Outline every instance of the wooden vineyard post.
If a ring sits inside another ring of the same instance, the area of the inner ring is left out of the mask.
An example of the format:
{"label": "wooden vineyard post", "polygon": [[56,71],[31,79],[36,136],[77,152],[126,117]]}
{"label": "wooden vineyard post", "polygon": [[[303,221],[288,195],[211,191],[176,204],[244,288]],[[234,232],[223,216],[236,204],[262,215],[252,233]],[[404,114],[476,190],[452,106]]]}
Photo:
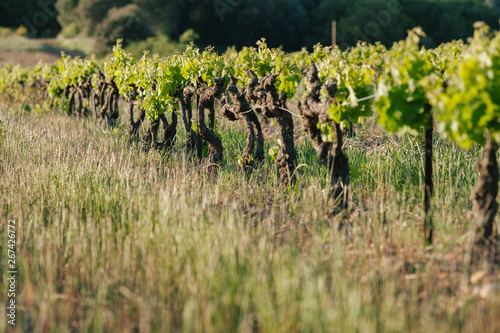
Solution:
{"label": "wooden vineyard post", "polygon": [[332,47],[335,47],[336,45],[336,20],[332,21]]}
{"label": "wooden vineyard post", "polygon": [[[424,143],[425,147],[425,171],[424,175],[425,179],[424,192],[424,205],[425,217],[423,225],[423,230],[425,242],[426,245],[432,245],[433,241],[433,233],[432,210],[431,204],[432,199],[433,189],[434,188],[432,176],[433,166],[433,116],[430,114],[428,127],[425,131],[425,139]],[[427,110],[431,111],[431,107],[428,103],[426,106]]]}

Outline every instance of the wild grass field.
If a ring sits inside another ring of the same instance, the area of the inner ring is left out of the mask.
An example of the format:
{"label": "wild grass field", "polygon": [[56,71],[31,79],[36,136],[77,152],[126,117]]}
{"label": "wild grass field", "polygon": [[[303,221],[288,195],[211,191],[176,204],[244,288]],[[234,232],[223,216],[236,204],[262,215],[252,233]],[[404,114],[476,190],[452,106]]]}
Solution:
{"label": "wild grass field", "polygon": [[[0,276],[6,271],[6,221],[13,218],[18,222],[17,249],[17,323],[14,329],[0,319],[0,331],[29,332],[423,332],[500,332],[500,270],[496,267],[470,267],[468,263],[469,234],[472,229],[470,193],[477,175],[474,165],[481,149],[462,150],[435,134],[434,170],[435,188],[433,217],[436,228],[434,246],[425,248],[420,228],[422,223],[423,149],[419,139],[388,136],[372,121],[358,129],[358,135],[344,142],[352,172],[351,204],[347,213],[333,217],[327,204],[328,184],[326,170],[319,164],[308,138],[299,138],[297,146],[299,165],[296,187],[278,187],[278,177],[269,159],[246,179],[236,164],[245,143],[244,127],[220,120],[225,160],[216,177],[207,175],[205,166],[184,155],[182,132],[171,154],[144,153],[138,140],[129,137],[123,123],[112,129],[91,119],[71,118],[61,112],[12,112],[0,106],[1,133],[0,138]],[[0,309],[5,309],[7,282],[4,278],[0,284]],[[266,137],[267,149],[277,141],[271,131]]]}

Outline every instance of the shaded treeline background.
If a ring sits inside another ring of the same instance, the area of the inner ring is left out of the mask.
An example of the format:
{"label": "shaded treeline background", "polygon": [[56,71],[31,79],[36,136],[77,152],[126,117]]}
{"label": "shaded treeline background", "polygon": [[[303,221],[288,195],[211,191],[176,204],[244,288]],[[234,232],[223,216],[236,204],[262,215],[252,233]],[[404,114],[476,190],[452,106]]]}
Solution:
{"label": "shaded treeline background", "polygon": [[429,48],[453,39],[465,38],[471,35],[473,21],[484,21],[497,29],[500,16],[500,0],[340,0],[55,0],[0,0],[0,26],[18,28],[21,24],[28,28],[32,37],[53,36],[61,34],[67,37],[82,36],[96,38],[96,51],[107,49],[115,43],[116,38],[124,38],[125,44],[160,35],[163,41],[173,43],[195,41],[198,46],[203,47],[210,45],[222,50],[229,46],[240,47],[253,44],[264,36],[272,47],[282,46],[287,51],[298,50],[304,46],[309,47],[319,42],[326,45],[331,43],[331,20],[337,20],[337,43],[342,47],[353,45],[359,40],[371,42],[379,41],[390,46],[393,41],[403,39],[407,30],[418,25],[422,26],[429,36],[424,42]]}

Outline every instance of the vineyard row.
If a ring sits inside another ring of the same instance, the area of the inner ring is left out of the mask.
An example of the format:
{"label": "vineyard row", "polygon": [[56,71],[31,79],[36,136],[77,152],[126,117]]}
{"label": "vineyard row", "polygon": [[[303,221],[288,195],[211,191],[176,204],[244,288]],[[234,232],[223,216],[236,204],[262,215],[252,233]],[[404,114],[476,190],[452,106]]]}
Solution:
{"label": "vineyard row", "polygon": [[[311,53],[306,50],[289,54],[279,49],[269,49],[263,39],[254,47],[246,47],[239,51],[230,49],[220,56],[211,47],[201,51],[190,44],[184,52],[165,58],[150,56],[147,52],[139,60],[124,51],[118,41],[110,56],[101,62],[90,56],[84,59],[63,56],[55,65],[41,64],[31,68],[8,65],[0,70],[0,92],[3,103],[11,103],[23,96],[28,97],[32,103],[45,104],[47,108],[62,108],[69,114],[83,117],[94,116],[113,127],[119,115],[118,103],[120,99],[128,103],[130,136],[137,136],[146,117],[152,120],[143,137],[143,148],[165,151],[174,144],[179,121],[187,139],[186,150],[202,159],[203,142],[208,144],[208,163],[210,172],[214,172],[223,159],[223,145],[216,129],[216,111],[229,121],[245,121],[248,140],[238,163],[246,173],[251,172],[255,164],[264,162],[264,138],[258,114],[274,120],[279,128],[280,146],[275,159],[277,169],[283,183],[295,183],[297,160],[294,139],[294,115],[286,105],[290,97],[298,100],[298,113],[317,153],[318,160],[327,168],[331,177],[330,192],[336,209],[347,209],[350,178],[348,160],[342,149],[342,129],[364,121],[375,113],[380,124],[390,133],[417,135],[421,129],[425,130],[425,173],[424,206],[427,215],[423,224],[425,242],[432,243],[433,227],[430,212],[432,191],[432,133],[436,127],[452,141],[466,148],[475,143],[484,145],[484,157],[477,163],[479,179],[473,193],[476,234],[475,243],[478,248],[496,248],[497,234],[495,220],[497,211],[498,177],[497,151],[500,138],[500,34],[477,22],[474,37],[467,42],[455,41],[430,50],[419,46],[420,37],[426,36],[419,27],[409,31],[407,39],[396,43],[389,49],[380,44],[360,44],[347,50],[317,45]],[[164,128],[162,140],[158,138],[160,125]]]}

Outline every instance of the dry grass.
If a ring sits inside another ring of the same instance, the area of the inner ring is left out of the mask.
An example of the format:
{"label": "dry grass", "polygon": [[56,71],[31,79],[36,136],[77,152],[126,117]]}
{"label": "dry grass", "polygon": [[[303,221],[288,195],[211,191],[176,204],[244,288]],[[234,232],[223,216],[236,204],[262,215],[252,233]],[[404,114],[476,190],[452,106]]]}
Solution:
{"label": "dry grass", "polygon": [[[245,332],[381,332],[389,331],[444,332],[500,332],[499,269],[494,267],[468,268],[467,234],[470,229],[471,207],[468,197],[475,178],[473,163],[479,154],[478,150],[462,151],[436,136],[434,220],[436,224],[435,247],[425,249],[420,235],[422,171],[422,158],[416,140],[407,138],[397,140],[366,127],[345,144],[353,174],[352,207],[346,215],[334,218],[328,216],[325,171],[318,164],[309,143],[305,141],[298,146],[299,164],[307,164],[299,172],[296,188],[278,188],[274,170],[268,163],[260,167],[249,180],[238,171],[236,160],[244,145],[244,136],[238,126],[224,124],[225,166],[214,179],[204,174],[204,168],[183,155],[182,137],[172,153],[164,157],[156,153],[143,154],[138,142],[128,137],[122,126],[110,130],[91,119],[82,120],[54,112],[13,114],[1,109],[2,133],[0,148],[0,204],[2,227],[10,219],[16,219],[21,226],[18,235],[18,331],[49,332],[83,331],[108,332],[240,331]],[[5,267],[5,228],[0,228],[1,270]],[[2,278],[0,308],[5,309],[6,283]],[[6,329],[6,321],[0,321],[0,332]]]}

